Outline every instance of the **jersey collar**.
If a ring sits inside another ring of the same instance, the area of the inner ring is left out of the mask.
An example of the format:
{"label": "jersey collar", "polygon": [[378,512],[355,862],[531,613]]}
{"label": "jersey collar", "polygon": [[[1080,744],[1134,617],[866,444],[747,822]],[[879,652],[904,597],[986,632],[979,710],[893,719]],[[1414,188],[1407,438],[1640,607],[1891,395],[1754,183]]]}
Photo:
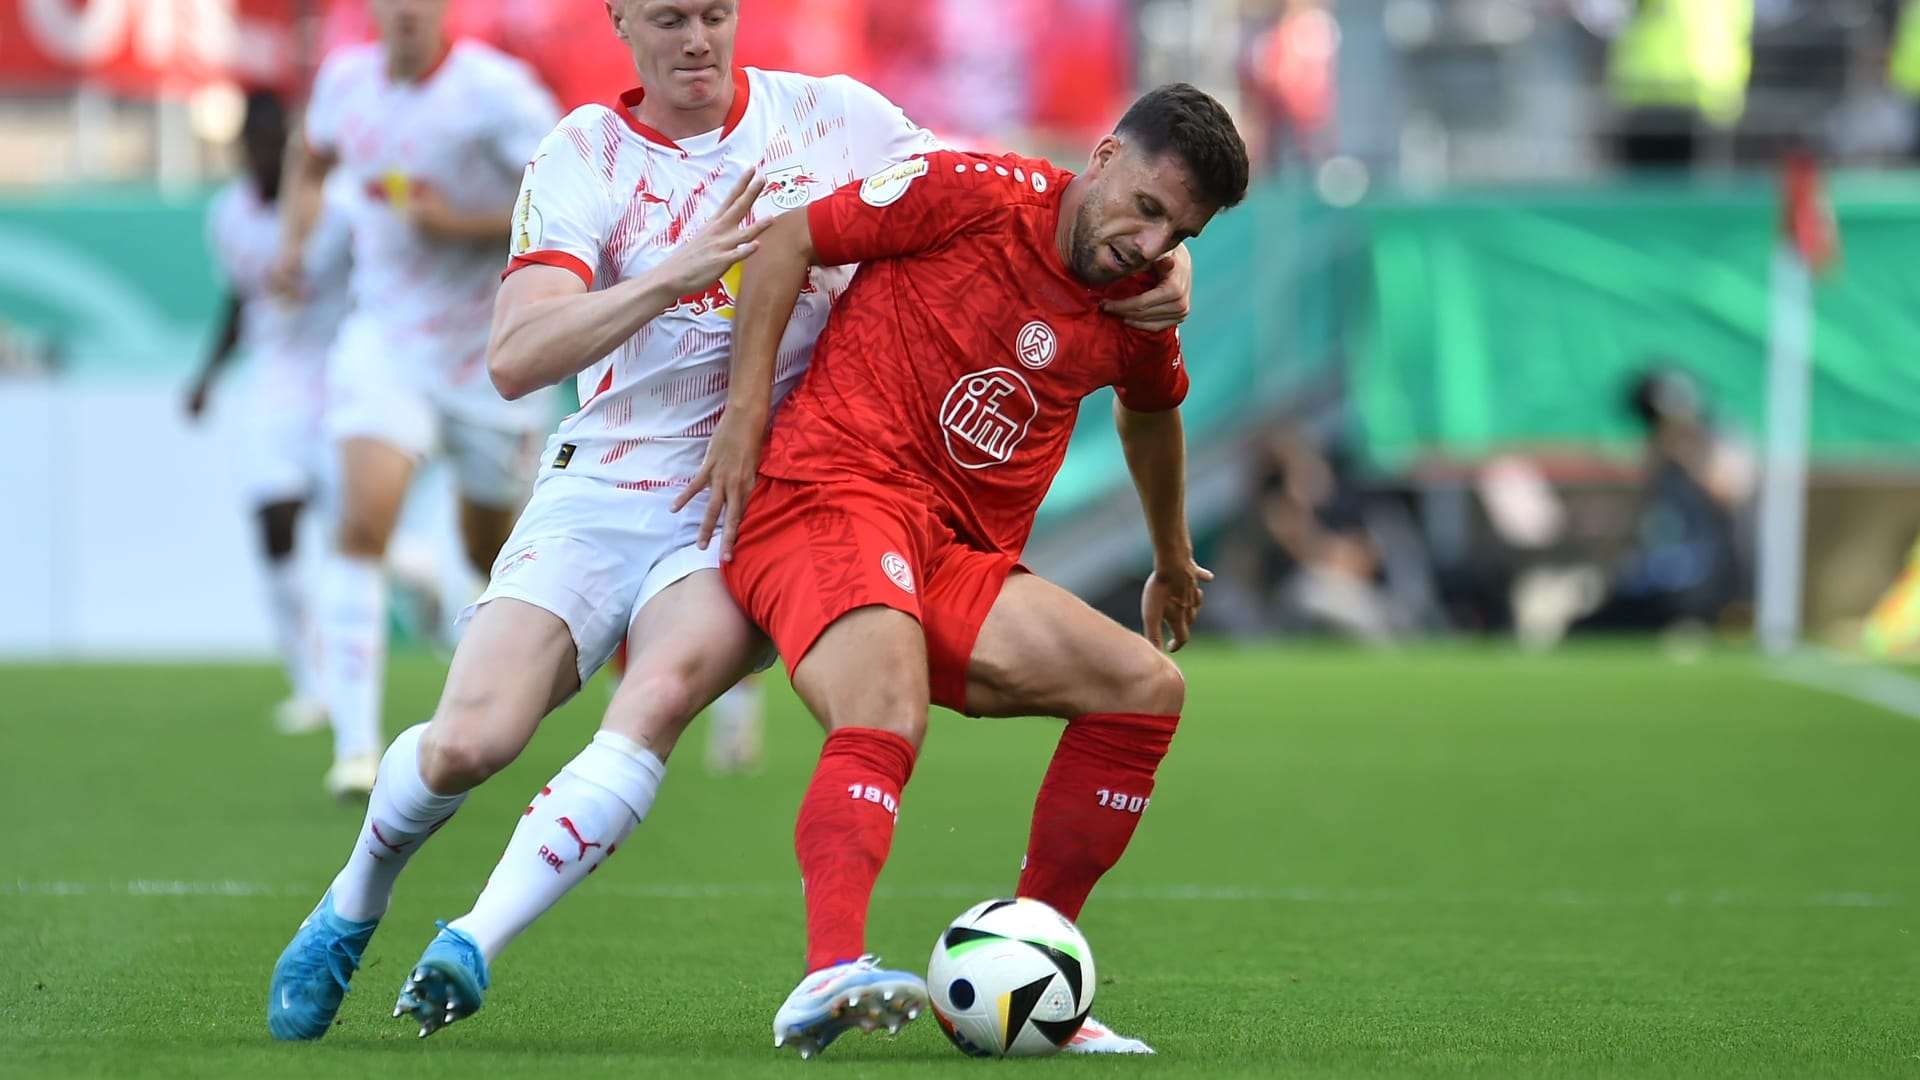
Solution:
{"label": "jersey collar", "polygon": [[[616,110],[632,130],[649,141],[677,150],[682,149],[675,141],[637,120],[633,112],[644,99],[644,88],[636,87],[620,94]],[[733,80],[736,93],[724,121],[721,133],[722,140],[731,134],[746,112],[750,93],[749,82],[744,67],[734,66]]]}

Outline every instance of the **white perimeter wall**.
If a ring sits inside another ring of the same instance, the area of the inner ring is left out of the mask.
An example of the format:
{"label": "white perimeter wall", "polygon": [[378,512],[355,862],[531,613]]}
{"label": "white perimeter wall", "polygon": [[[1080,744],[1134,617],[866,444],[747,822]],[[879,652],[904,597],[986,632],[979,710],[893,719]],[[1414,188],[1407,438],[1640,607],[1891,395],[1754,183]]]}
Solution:
{"label": "white perimeter wall", "polygon": [[[181,388],[169,383],[60,382],[0,378],[0,660],[99,659],[267,658],[272,655],[254,528],[239,490],[244,462],[234,419],[217,398],[205,425],[189,426],[181,409]],[[400,542],[415,551],[429,550],[445,564],[456,549],[444,475],[429,470],[417,484]],[[312,556],[324,525],[321,513],[312,513],[305,524],[302,554]]]}

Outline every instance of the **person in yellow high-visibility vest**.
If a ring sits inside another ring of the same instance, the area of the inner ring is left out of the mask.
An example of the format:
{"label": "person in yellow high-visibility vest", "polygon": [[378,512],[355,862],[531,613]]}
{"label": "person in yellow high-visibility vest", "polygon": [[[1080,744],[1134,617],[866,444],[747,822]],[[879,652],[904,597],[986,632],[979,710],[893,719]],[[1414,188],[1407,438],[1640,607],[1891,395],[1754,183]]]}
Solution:
{"label": "person in yellow high-visibility vest", "polygon": [[1687,166],[1695,159],[1699,129],[1704,124],[1727,129],[1743,114],[1750,71],[1753,0],[1636,0],[1633,16],[1611,46],[1606,77],[1612,98],[1621,111],[1616,148],[1619,161],[1629,166]]}
{"label": "person in yellow high-visibility vest", "polygon": [[[1893,18],[1888,39],[1887,75],[1888,85],[1894,92],[1912,103],[1920,104],[1920,0],[1901,0]],[[1920,160],[1920,108],[1911,113],[1913,135],[1909,143],[1909,154]]]}

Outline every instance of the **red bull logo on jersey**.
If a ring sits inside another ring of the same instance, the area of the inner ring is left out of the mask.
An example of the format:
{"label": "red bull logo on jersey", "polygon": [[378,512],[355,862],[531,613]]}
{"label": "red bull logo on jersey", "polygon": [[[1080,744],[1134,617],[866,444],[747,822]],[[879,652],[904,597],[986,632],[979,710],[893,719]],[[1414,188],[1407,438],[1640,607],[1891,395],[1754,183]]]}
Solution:
{"label": "red bull logo on jersey", "polygon": [[679,298],[671,310],[694,316],[717,314],[724,318],[732,319],[741,276],[741,264],[735,263],[718,280],[704,289],[689,293]]}
{"label": "red bull logo on jersey", "polygon": [[823,183],[821,178],[805,171],[800,165],[768,172],[761,197],[769,200],[774,206],[782,210],[795,209],[808,203],[811,197],[810,188]]}
{"label": "red bull logo on jersey", "polygon": [[966,375],[949,391],[941,408],[940,421],[951,458],[964,469],[977,470],[1007,463],[1024,439],[1038,410],[1037,398],[1023,375],[1014,369],[999,367]]}

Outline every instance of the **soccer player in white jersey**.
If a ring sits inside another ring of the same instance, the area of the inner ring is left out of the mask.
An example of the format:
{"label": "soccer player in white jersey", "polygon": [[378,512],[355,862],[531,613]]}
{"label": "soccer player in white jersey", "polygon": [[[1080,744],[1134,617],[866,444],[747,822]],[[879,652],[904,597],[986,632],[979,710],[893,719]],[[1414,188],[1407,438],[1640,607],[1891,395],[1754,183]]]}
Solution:
{"label": "soccer player in white jersey", "polygon": [[[534,796],[472,911],[443,925],[404,984],[394,1015],[411,1015],[424,1036],[481,1008],[490,964],[508,943],[622,845],[652,807],[672,748],[693,716],[767,656],[765,640],[731,601],[716,570],[721,550],[698,543],[713,508],[700,496],[676,514],[675,499],[703,471],[709,438],[726,426],[733,298],[740,264],[774,216],[938,144],[875,91],[855,81],[732,67],[737,0],[608,0],[613,29],[632,51],[641,84],[610,105],[578,108],[541,145],[527,169],[515,211],[509,271],[496,304],[488,364],[494,381],[510,398],[577,376],[582,405],[549,440],[535,490],[458,647],[433,721],[404,731],[385,752],[365,822],[347,863],[279,959],[269,992],[268,1027],[281,1040],[324,1035],[404,865],[475,787],[518,755],[546,714],[581,688],[626,637],[630,663],[593,741]],[[813,270],[784,335],[777,372],[782,391],[798,381],[832,302],[851,279],[852,266]],[[1185,314],[1188,278],[1185,264],[1131,316],[1164,327]]]}
{"label": "soccer player in white jersey", "polygon": [[301,269],[301,300],[271,296],[267,286],[281,236],[278,207],[287,137],[285,104],[271,91],[250,94],[241,133],[245,172],[215,195],[208,216],[208,244],[228,289],[220,335],[188,392],[186,407],[190,419],[201,418],[217,378],[236,354],[249,358],[239,407],[245,434],[243,489],[260,531],[272,627],[293,694],[276,708],[276,724],[289,735],[318,729],[326,724],[309,621],[309,587],[294,553],[298,519],[319,486],[322,445],[320,430],[326,351],[347,308],[348,234],[336,188],[330,190]]}
{"label": "soccer player in white jersey", "polygon": [[338,534],[318,582],[317,610],[325,701],[335,729],[335,760],[326,784],[337,796],[365,794],[373,784],[383,740],[380,709],[385,660],[387,580],[382,562],[413,472],[424,455],[444,451],[454,475],[466,553],[476,572],[483,574],[498,553],[530,488],[540,436],[552,419],[547,394],[506,401],[490,383],[485,366],[488,321],[519,174],[559,115],[551,96],[524,64],[482,43],[450,40],[444,26],[446,0],[371,0],[379,40],[338,50],[325,61],[316,79],[288,188],[286,230],[277,276],[287,289],[306,243],[319,184],[337,168],[351,179],[352,312],[342,325],[328,366],[326,432],[339,445],[341,495]]}

